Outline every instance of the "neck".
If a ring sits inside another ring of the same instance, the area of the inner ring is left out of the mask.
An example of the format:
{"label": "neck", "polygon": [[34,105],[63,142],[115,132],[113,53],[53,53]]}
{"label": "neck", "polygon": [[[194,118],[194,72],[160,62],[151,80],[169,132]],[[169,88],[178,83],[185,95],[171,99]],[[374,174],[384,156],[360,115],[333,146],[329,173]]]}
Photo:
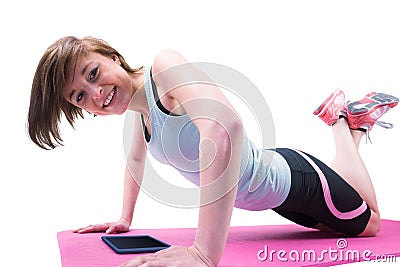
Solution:
{"label": "neck", "polygon": [[131,100],[129,104],[128,109],[129,110],[137,112],[144,114],[148,114],[149,110],[147,102],[146,95],[144,87],[144,73],[142,72],[138,72],[140,73],[136,73],[132,74],[132,83],[133,91]]}

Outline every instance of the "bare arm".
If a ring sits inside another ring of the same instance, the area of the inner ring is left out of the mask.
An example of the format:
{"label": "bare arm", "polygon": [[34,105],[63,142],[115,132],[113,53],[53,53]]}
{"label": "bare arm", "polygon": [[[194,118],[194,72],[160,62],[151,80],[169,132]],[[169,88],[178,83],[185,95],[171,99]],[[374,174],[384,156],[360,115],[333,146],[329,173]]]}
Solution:
{"label": "bare arm", "polygon": [[195,252],[208,265],[217,265],[223,253],[227,237],[233,208],[237,190],[237,183],[239,176],[243,131],[240,118],[218,86],[209,83],[195,82],[210,79],[193,65],[189,64],[179,53],[172,51],[165,51],[160,54],[153,66],[155,83],[159,83],[164,90],[170,89],[167,94],[175,99],[181,105],[197,127],[200,133],[200,168],[201,204],[198,227],[194,247]]}
{"label": "bare arm", "polygon": [[[203,155],[211,156],[215,157],[213,163],[200,174],[201,196],[202,205],[200,209],[200,213],[197,233],[195,241],[196,248],[205,257],[210,259],[214,265],[217,265],[223,253],[229,229],[231,216],[237,192],[237,182],[239,175],[239,171],[241,151],[242,133],[241,125],[233,123],[222,130],[220,125],[204,127],[201,140],[211,140],[215,145],[215,155],[209,155],[213,151],[205,142],[200,146],[200,150]],[[207,164],[209,161],[201,159],[201,163]],[[206,186],[213,184],[212,186]]]}
{"label": "bare arm", "polygon": [[129,154],[127,157],[127,163],[125,171],[124,185],[123,204],[121,219],[131,224],[133,215],[134,209],[140,189],[141,182],[142,182],[145,164],[146,148],[145,142],[143,137],[140,118],[140,114],[136,112],[135,117],[135,127],[133,140]]}

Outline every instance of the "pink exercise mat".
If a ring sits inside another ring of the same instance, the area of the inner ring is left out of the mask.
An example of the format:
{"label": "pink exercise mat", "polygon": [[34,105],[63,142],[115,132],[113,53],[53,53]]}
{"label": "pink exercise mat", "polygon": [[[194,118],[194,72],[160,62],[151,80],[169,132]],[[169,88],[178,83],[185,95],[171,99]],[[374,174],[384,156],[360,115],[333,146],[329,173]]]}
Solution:
{"label": "pink exercise mat", "polygon": [[[390,261],[395,256],[400,256],[400,221],[383,220],[381,231],[377,237],[359,238],[350,238],[342,235],[307,229],[294,224],[282,225],[231,227],[225,251],[219,266],[244,266],[248,267],[255,266],[329,266],[341,264],[348,262],[372,260]],[[57,234],[63,267],[106,267],[116,266],[136,256],[132,254],[126,255],[115,254],[100,238],[105,233],[76,234],[71,231],[64,231]],[[121,235],[128,235],[149,234],[172,245],[188,246],[192,244],[195,234],[195,229],[139,229]]]}

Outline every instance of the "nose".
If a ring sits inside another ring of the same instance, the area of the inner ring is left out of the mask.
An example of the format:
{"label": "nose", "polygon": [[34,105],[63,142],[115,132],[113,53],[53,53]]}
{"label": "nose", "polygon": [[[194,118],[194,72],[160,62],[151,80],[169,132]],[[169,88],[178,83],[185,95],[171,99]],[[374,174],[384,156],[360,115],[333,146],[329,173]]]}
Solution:
{"label": "nose", "polygon": [[103,87],[99,85],[95,85],[91,87],[90,92],[90,94],[94,100],[102,98],[104,91],[103,92]]}

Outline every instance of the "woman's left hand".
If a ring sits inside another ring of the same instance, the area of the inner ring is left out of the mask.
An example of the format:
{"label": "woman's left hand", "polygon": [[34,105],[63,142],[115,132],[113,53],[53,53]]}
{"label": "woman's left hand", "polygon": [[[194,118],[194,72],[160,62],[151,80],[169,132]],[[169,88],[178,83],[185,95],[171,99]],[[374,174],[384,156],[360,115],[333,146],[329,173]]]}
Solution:
{"label": "woman's left hand", "polygon": [[186,247],[172,246],[168,248],[149,255],[137,257],[119,266],[120,267],[128,267],[151,266],[157,266],[164,267],[162,266],[175,267],[213,267],[215,266],[210,259],[206,257],[199,251],[195,245],[190,247]]}

